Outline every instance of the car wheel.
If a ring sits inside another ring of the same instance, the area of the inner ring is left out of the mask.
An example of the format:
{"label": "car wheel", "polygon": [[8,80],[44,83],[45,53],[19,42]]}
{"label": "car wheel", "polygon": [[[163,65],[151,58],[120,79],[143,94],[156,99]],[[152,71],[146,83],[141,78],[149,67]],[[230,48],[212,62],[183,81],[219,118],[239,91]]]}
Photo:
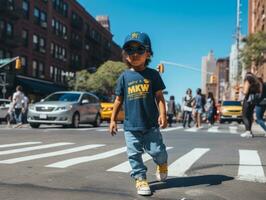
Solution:
{"label": "car wheel", "polygon": [[99,114],[97,114],[96,118],[93,124],[94,127],[99,127],[101,123],[101,119]]}
{"label": "car wheel", "polygon": [[40,126],[40,124],[36,123],[30,123],[30,126],[33,128],[39,128]]}
{"label": "car wheel", "polygon": [[80,117],[78,113],[76,113],[73,115],[71,127],[76,128],[80,127],[79,126],[80,121]]}

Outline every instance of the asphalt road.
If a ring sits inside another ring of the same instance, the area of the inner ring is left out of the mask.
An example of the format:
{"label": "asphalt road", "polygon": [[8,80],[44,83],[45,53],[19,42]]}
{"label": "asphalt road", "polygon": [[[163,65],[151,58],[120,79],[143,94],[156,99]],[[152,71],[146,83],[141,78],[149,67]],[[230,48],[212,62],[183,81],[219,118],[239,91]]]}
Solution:
{"label": "asphalt road", "polygon": [[122,127],[118,135],[113,137],[107,134],[107,125],[97,128],[87,126],[77,129],[65,129],[56,126],[48,127],[43,125],[40,129],[22,128],[15,129],[0,127],[0,200],[44,200],[48,199],[65,200],[80,200],[91,199],[95,200],[110,199],[118,200],[127,199],[152,199],[195,200],[266,200],[266,178],[264,173],[266,168],[266,138],[260,135],[251,139],[240,138],[239,134],[243,132],[243,128],[236,124],[230,125],[226,124],[209,127],[205,126],[201,129],[184,129],[178,124],[172,128],[168,128],[162,131],[165,143],[168,147],[169,161],[169,178],[165,183],[155,181],[155,165],[149,156],[143,154],[148,170],[148,180],[154,195],[147,197],[142,197],[136,194],[135,184],[129,175],[130,169],[128,165]]}

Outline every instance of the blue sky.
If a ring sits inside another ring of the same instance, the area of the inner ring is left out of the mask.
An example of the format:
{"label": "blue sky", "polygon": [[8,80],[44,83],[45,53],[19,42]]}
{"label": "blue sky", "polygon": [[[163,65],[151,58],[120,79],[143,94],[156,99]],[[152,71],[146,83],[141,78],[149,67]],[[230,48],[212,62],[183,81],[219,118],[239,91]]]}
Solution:
{"label": "blue sky", "polygon": [[[103,15],[107,15],[110,17],[111,29],[114,41],[121,46],[126,35],[134,31],[140,31],[148,33],[151,39],[154,53],[150,67],[155,68],[158,63],[162,60],[188,65],[200,69],[202,56],[207,55],[210,50],[213,50],[216,58],[220,58],[229,56],[231,45],[234,41],[233,36],[235,32],[236,18],[236,0],[191,0],[189,1],[177,0],[98,0],[78,0],[92,16]],[[166,90],[170,93],[166,97],[167,100],[170,95],[174,95],[177,102],[181,102],[182,97],[188,87],[192,88],[194,95],[196,88],[201,86],[201,73],[169,65],[165,65],[165,72],[162,77],[166,85]],[[242,34],[247,34],[247,30],[248,0],[242,0],[241,14],[242,22]]]}

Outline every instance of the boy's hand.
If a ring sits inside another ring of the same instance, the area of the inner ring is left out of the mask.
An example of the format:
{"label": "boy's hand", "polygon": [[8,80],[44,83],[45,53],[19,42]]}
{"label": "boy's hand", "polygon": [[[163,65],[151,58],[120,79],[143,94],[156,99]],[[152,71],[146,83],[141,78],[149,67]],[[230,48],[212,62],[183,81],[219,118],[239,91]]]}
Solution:
{"label": "boy's hand", "polygon": [[158,119],[158,123],[160,126],[160,128],[166,128],[167,126],[167,122],[166,115],[160,115]]}
{"label": "boy's hand", "polygon": [[117,125],[115,121],[111,121],[109,127],[109,132],[112,136],[116,135],[118,130],[117,129]]}

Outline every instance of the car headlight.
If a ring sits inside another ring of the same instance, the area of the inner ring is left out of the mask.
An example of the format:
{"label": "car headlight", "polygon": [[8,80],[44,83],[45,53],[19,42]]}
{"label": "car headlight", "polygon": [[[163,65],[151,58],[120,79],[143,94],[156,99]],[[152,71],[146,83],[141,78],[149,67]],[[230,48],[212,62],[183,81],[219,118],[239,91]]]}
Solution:
{"label": "car headlight", "polygon": [[56,111],[68,111],[72,109],[72,105],[67,105],[69,106],[64,106],[58,107],[57,106]]}
{"label": "car headlight", "polygon": [[29,108],[29,110],[35,110],[35,106],[34,105],[30,105]]}

